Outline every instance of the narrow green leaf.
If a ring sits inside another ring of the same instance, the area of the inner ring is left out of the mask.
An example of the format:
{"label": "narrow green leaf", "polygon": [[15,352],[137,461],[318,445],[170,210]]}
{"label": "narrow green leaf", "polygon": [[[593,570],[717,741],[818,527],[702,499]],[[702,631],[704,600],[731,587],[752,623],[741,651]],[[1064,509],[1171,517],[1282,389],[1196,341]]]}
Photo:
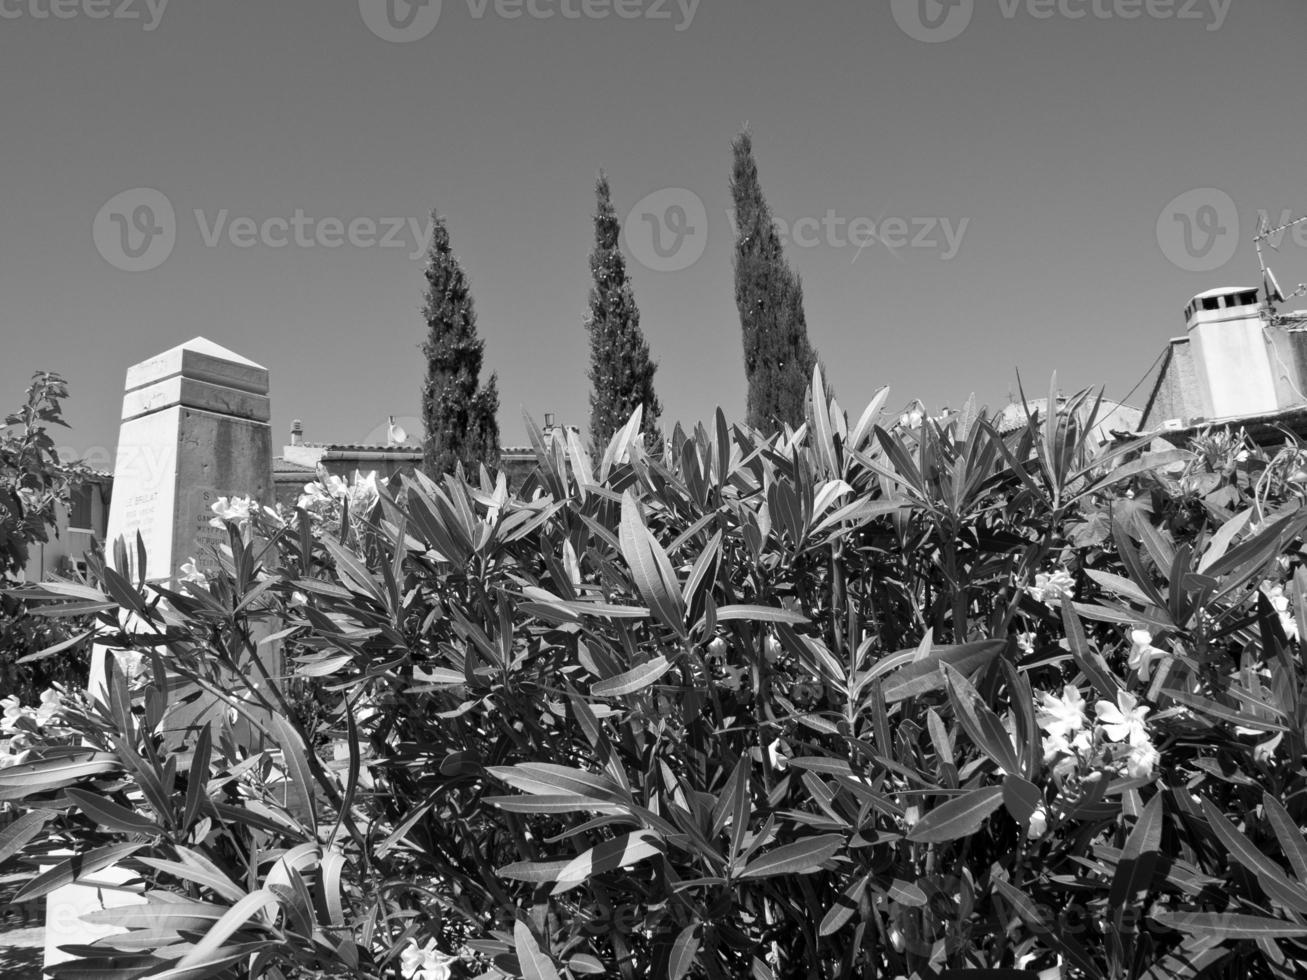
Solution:
{"label": "narrow green leaf", "polygon": [[628,866],[662,853],[657,836],[644,831],[623,835],[604,842],[577,856],[560,871],[557,885],[551,894],[557,895],[570,890],[584,883],[592,876]]}
{"label": "narrow green leaf", "polygon": [[593,697],[620,697],[637,693],[649,687],[672,669],[673,664],[660,654],[648,661],[628,671],[595,683],[590,689]]}
{"label": "narrow green leaf", "polygon": [[177,964],[175,971],[181,971],[187,968],[205,965],[219,958],[223,944],[269,906],[276,906],[278,902],[276,895],[269,890],[260,889],[245,896],[231,907],[212,927],[204,936]]}
{"label": "narrow green leaf", "polygon": [[942,689],[944,685],[944,679],[940,672],[941,665],[947,665],[964,675],[970,675],[988,665],[1004,648],[1006,641],[990,640],[956,646],[936,647],[924,658],[911,661],[893,673],[885,680],[882,691],[886,703],[891,704]]}
{"label": "narrow green leaf", "polygon": [[1150,917],[1163,926],[1182,932],[1224,940],[1232,939],[1297,938],[1307,936],[1307,924],[1300,924],[1278,919],[1235,913],[1161,912]]}
{"label": "narrow green leaf", "polygon": [[697,921],[682,930],[674,942],[668,965],[668,980],[682,980],[687,976],[697,960],[701,940],[700,935],[701,926]]}
{"label": "narrow green leaf", "polygon": [[1209,825],[1226,852],[1256,876],[1263,887],[1271,897],[1284,906],[1298,913],[1307,913],[1307,890],[1301,885],[1290,882],[1281,868],[1261,851],[1223,815],[1219,809],[1208,799],[1202,799],[1202,808]]}
{"label": "narrow green leaf", "polygon": [[1149,890],[1160,859],[1161,839],[1164,817],[1164,794],[1158,791],[1145,807],[1126,841],[1113,879],[1109,896],[1109,904],[1114,907],[1134,902],[1138,892]]}
{"label": "narrow green leaf", "polygon": [[28,882],[11,900],[15,905],[42,897],[61,887],[72,884],[97,872],[115,865],[142,848],[145,844],[121,844],[101,848],[66,858]]}
{"label": "narrow green leaf", "polygon": [[280,746],[286,769],[287,799],[288,807],[295,816],[309,826],[316,826],[317,822],[313,777],[309,765],[303,740],[292,724],[283,715],[274,715],[270,721]]}
{"label": "narrow green leaf", "polygon": [[12,823],[0,830],[0,865],[19,852],[29,843],[38,836],[48,820],[55,815],[53,811],[37,809],[21,815]]}
{"label": "narrow green leaf", "polygon": [[811,874],[821,870],[821,865],[832,858],[845,844],[845,836],[838,834],[829,834],[805,839],[770,850],[751,862],[738,877],[742,879]]}
{"label": "narrow green leaf", "polygon": [[1300,883],[1307,883],[1307,844],[1296,822],[1279,801],[1267,791],[1262,798],[1267,817]]}
{"label": "narrow green leaf", "polygon": [[59,789],[96,776],[119,770],[123,767],[115,754],[100,752],[87,752],[13,766],[0,770],[0,802],[20,800],[26,797]]}
{"label": "narrow green leaf", "polygon": [[909,840],[924,843],[940,843],[959,839],[977,832],[988,817],[1003,804],[1003,789],[999,785],[972,791],[949,800],[927,813],[907,834]]}
{"label": "narrow green leaf", "polygon": [[544,952],[526,924],[519,919],[514,926],[514,939],[517,956],[522,972],[523,980],[559,980],[559,975],[552,959]]}
{"label": "narrow green leaf", "polygon": [[667,554],[645,525],[633,493],[628,490],[623,496],[619,540],[622,553],[641,596],[663,623],[681,633],[685,632],[685,615],[684,600]]}
{"label": "narrow green leaf", "polygon": [[98,794],[74,788],[67,791],[68,797],[99,825],[109,830],[130,834],[134,833],[161,834],[163,830],[151,819],[119,805]]}

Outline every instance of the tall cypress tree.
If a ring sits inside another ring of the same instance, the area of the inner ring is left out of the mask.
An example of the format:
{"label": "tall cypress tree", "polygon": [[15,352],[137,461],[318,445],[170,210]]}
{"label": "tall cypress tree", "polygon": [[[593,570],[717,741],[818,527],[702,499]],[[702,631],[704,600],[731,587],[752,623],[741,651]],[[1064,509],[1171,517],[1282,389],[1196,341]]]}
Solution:
{"label": "tall cypress tree", "polygon": [[731,188],[734,200],[737,234],[735,261],[736,300],[741,322],[747,385],[747,424],[768,433],[786,423],[797,427],[804,419],[806,394],[817,358],[808,340],[801,280],[788,265],[769,208],[762,193],[750,133],[746,130],[735,140]]}
{"label": "tall cypress tree", "polygon": [[450,238],[444,219],[433,213],[434,230],[425,273],[427,288],[423,313],[429,334],[422,348],[428,367],[423,392],[423,414],[425,426],[424,468],[433,478],[454,470],[458,462],[471,472],[482,462],[492,467],[498,464],[499,448],[497,376],[492,374],[487,384],[480,384],[485,344],[477,336],[475,311],[467,279],[451,249]]}
{"label": "tall cypress tree", "polygon": [[637,406],[643,405],[642,432],[656,438],[661,407],[652,386],[656,367],[640,328],[640,320],[620,243],[621,227],[611,199],[608,178],[601,172],[596,185],[595,244],[590,259],[593,282],[589,296],[589,309],[585,321],[590,340],[591,353],[590,438],[597,447],[603,447],[626,422]]}

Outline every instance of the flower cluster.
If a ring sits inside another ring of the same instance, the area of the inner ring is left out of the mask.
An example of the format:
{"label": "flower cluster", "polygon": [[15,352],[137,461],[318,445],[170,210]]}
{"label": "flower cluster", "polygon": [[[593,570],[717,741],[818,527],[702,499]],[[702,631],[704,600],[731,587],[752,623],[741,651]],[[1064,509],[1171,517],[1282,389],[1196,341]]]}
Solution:
{"label": "flower cluster", "polygon": [[20,764],[25,761],[28,752],[34,744],[65,735],[67,731],[60,725],[62,706],[62,695],[56,688],[48,688],[42,693],[40,704],[35,708],[22,705],[16,696],[10,696],[0,700],[4,712],[0,717],[0,769]]}
{"label": "flower cluster", "polygon": [[434,937],[421,947],[414,939],[401,955],[401,971],[405,980],[448,980],[451,976],[451,965],[458,960],[457,956],[442,953],[436,946]]}
{"label": "flower cluster", "polygon": [[1072,575],[1063,567],[1051,573],[1043,572],[1037,573],[1035,584],[1026,587],[1028,594],[1037,601],[1053,606],[1063,598],[1073,598],[1075,589],[1075,584]]}
{"label": "flower cluster", "polygon": [[340,510],[346,504],[352,514],[366,514],[374,508],[380,499],[377,473],[373,471],[365,475],[356,470],[349,481],[329,473],[320,465],[317,480],[307,484],[296,505],[317,520],[333,522],[339,519]]}
{"label": "flower cluster", "polygon": [[1075,685],[1066,685],[1061,697],[1047,693],[1041,694],[1036,720],[1046,734],[1044,741],[1045,762],[1052,765],[1056,776],[1065,778],[1075,772],[1098,772],[1123,769],[1130,778],[1150,779],[1160,761],[1160,754],[1151,741],[1145,718],[1151,709],[1141,705],[1135,696],[1123,690],[1117,692],[1116,704],[1102,699],[1094,705],[1095,723],[1091,726],[1083,697]]}
{"label": "flower cluster", "polygon": [[1296,618],[1290,607],[1289,597],[1285,595],[1284,585],[1274,584],[1268,581],[1263,583],[1261,587],[1278,615],[1280,623],[1287,638],[1291,640],[1297,640],[1299,631]]}

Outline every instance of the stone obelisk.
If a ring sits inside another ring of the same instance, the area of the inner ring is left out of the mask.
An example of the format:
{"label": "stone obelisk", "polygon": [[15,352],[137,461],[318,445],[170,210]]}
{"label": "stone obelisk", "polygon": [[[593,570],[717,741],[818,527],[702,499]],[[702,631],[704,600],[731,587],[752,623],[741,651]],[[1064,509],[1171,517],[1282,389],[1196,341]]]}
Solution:
{"label": "stone obelisk", "polygon": [[[196,338],[128,369],[105,546],[109,562],[114,562],[114,542],[122,537],[127,545],[128,567],[115,569],[135,581],[137,560],[136,537],[139,531],[146,553],[146,579],[173,585],[182,565],[193,558],[200,571],[214,571],[219,566],[213,549],[229,542],[225,532],[210,526],[213,503],[220,497],[250,497],[260,504],[273,503],[272,452],[268,372],[265,368],[204,338]],[[134,900],[130,893],[75,883],[48,896],[45,961],[47,967],[69,959],[57,947],[85,944],[123,930],[86,924],[80,917],[89,912]],[[178,734],[213,711],[213,703],[188,704],[165,718],[165,730]],[[103,697],[106,662],[113,649],[95,646],[88,685],[91,697]],[[91,877],[116,886],[127,880],[127,874],[111,867]]]}

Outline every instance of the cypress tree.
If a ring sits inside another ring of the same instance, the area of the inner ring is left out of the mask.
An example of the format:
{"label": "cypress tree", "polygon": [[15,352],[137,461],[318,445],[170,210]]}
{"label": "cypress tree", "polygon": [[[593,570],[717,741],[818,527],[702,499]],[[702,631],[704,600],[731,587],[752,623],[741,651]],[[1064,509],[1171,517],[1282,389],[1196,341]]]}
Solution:
{"label": "cypress tree", "polygon": [[628,419],[637,406],[643,405],[642,432],[656,440],[661,407],[652,386],[656,367],[640,327],[640,317],[620,246],[621,226],[613,206],[608,178],[601,172],[596,185],[597,206],[594,218],[595,242],[590,261],[593,282],[589,296],[589,308],[585,322],[590,341],[590,435],[593,445],[602,449]]}
{"label": "cypress tree", "polygon": [[765,432],[777,431],[783,423],[798,427],[804,420],[806,394],[817,358],[808,340],[801,280],[788,265],[769,208],[762,193],[750,133],[746,130],[735,140],[731,184],[736,220],[735,286],[737,306],[741,321],[747,387],[747,424]]}
{"label": "cypress tree", "polygon": [[425,274],[427,285],[423,314],[429,332],[422,349],[427,361],[427,373],[423,391],[423,415],[425,427],[424,470],[434,478],[454,470],[459,462],[472,474],[481,462],[493,468],[498,462],[499,448],[497,376],[492,374],[486,385],[480,382],[485,343],[477,336],[476,319],[467,278],[453,253],[446,224],[439,215],[433,214],[434,229]]}

